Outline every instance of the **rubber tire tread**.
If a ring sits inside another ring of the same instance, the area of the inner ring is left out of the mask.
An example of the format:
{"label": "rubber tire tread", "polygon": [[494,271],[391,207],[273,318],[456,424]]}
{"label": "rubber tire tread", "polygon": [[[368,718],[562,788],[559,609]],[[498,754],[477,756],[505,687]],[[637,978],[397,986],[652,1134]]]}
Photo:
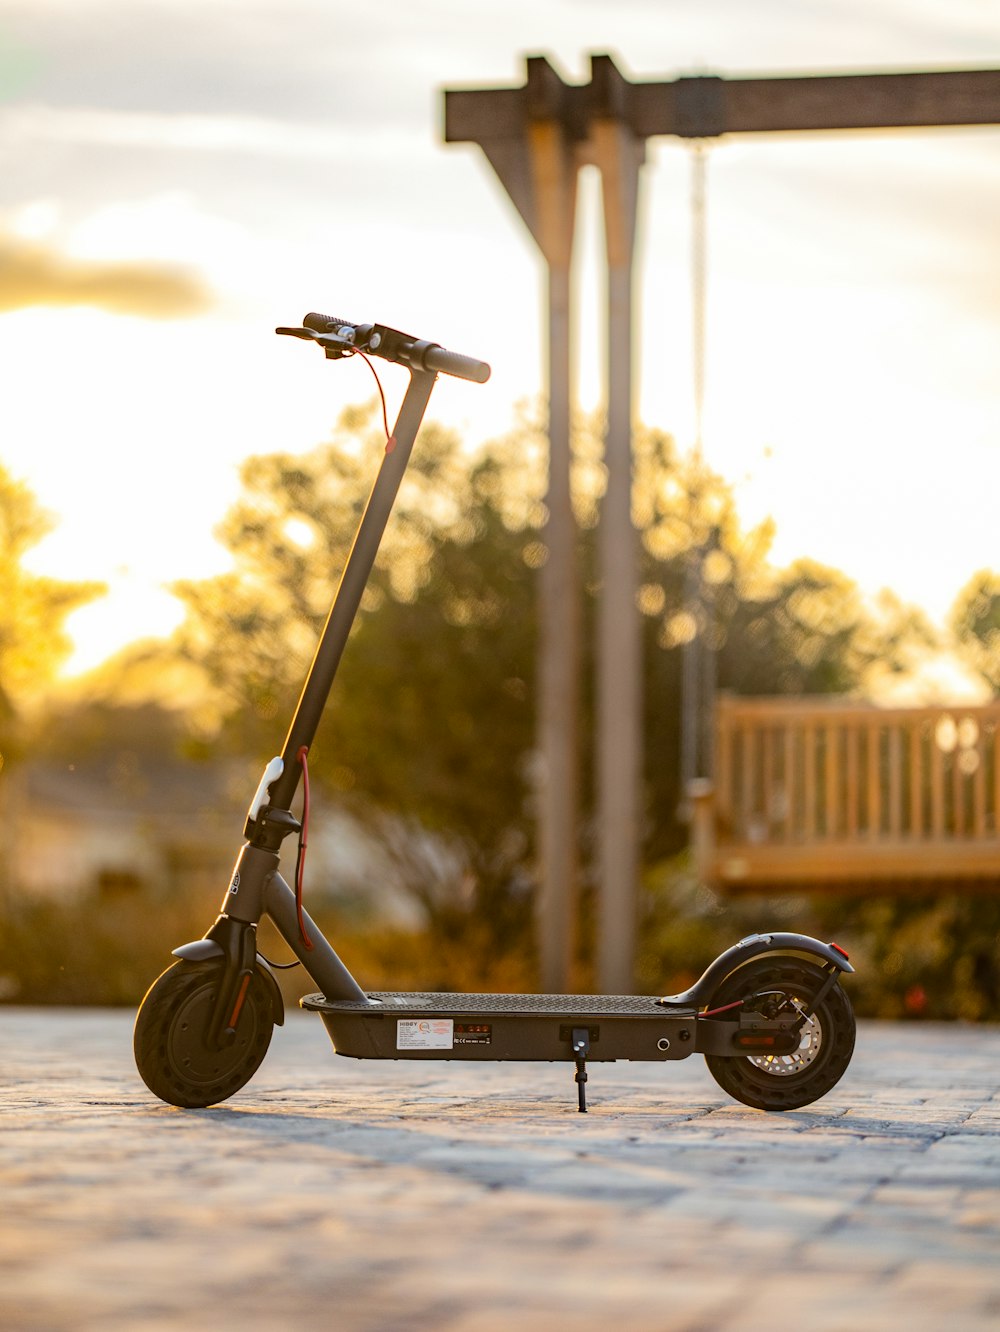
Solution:
{"label": "rubber tire tread", "polygon": [[[754,1065],[748,1057],[705,1055],[706,1063],[713,1078],[733,1098],[752,1108],[768,1111],[786,1111],[800,1108],[817,1100],[829,1092],[841,1078],[849,1065],[855,1045],[856,1025],[850,1001],[838,982],[827,993],[815,1012],[822,1029],[822,1045],[816,1059],[800,1073],[783,1075],[770,1074]],[[822,968],[801,959],[788,957],[755,959],[725,979],[707,1007],[719,1007],[761,990],[786,988],[800,998],[812,998],[827,980],[827,974]]]}
{"label": "rubber tire tread", "polygon": [[[236,1042],[228,1049],[210,1053],[202,1039],[199,1055],[217,1066],[217,1076],[207,1075],[193,1081],[174,1055],[180,1034],[177,1025],[190,1020],[207,1022],[223,967],[220,961],[177,962],[160,975],[148,990],[137,1013],[133,1037],[133,1050],[137,1068],[148,1089],[165,1103],[182,1108],[203,1108],[224,1101],[241,1089],[256,1072],[266,1054],[273,1030],[273,1014],[265,980],[257,970],[251,980],[237,1026]],[[197,1031],[183,1039],[197,1041],[200,1035]]]}

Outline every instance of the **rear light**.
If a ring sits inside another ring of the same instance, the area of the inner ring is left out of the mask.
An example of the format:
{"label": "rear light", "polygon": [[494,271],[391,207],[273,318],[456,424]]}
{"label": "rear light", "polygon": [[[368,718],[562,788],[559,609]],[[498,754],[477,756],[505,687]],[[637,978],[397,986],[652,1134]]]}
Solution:
{"label": "rear light", "polygon": [[829,945],[832,949],[842,956],[845,960],[849,960],[849,955],[846,950],[836,943],[831,941]]}
{"label": "rear light", "polygon": [[786,1054],[792,1054],[799,1048],[800,1038],[798,1033],[786,1031],[769,1033],[765,1032],[741,1031],[733,1035],[733,1047],[740,1050]]}

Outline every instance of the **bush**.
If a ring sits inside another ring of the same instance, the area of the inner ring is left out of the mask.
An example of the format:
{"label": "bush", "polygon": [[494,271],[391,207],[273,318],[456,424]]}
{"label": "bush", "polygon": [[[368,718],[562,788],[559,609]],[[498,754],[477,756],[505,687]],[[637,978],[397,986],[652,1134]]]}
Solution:
{"label": "bush", "polygon": [[698,884],[686,854],[662,865],[648,876],[637,970],[637,988],[644,992],[674,993],[689,986],[716,955],[748,933],[787,930],[837,942],[848,951],[857,974],[847,977],[846,986],[857,1015],[871,1018],[1000,1021],[1000,898],[983,894],[950,892],[872,892],[865,896],[823,892],[766,896],[751,894],[722,896]]}
{"label": "bush", "polygon": [[[636,965],[636,991],[651,994],[675,993],[688,987],[716,956],[748,933],[787,929],[838,942],[849,952],[856,972],[845,985],[859,1017],[1000,1022],[1000,897],[953,893],[909,895],[720,895],[697,883],[686,854],[664,863],[646,877]],[[214,903],[194,891],[166,898],[146,894],[69,903],[21,899],[8,902],[0,930],[0,1001],[19,1004],[136,1006],[153,980],[172,962],[171,948],[202,936],[214,919]],[[537,990],[537,965],[525,921],[503,947],[480,912],[449,918],[442,927],[412,930],[349,919],[333,908],[316,908],[317,921],[364,989],[514,992]],[[277,973],[288,1003],[316,988],[301,968]],[[268,921],[260,929],[260,952],[280,963],[292,955]],[[595,988],[589,947],[577,962],[572,989],[585,992]],[[586,902],[580,914],[589,927],[591,915]]]}

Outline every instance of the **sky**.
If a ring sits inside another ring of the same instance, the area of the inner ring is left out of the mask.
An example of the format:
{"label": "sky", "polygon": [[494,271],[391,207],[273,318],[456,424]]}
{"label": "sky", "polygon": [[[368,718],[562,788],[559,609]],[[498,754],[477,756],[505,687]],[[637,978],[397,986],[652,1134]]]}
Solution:
{"label": "sky", "polygon": [[[238,493],[238,464],[256,452],[307,450],[326,439],[343,406],[371,398],[370,372],[358,362],[337,365],[272,331],[314,309],[400,328],[493,363],[486,387],[441,379],[430,412],[477,442],[509,430],[518,405],[542,393],[542,266],[531,240],[477,147],[442,143],[442,88],[521,85],[526,54],[546,54],[568,81],[586,81],[591,53],[610,53],[632,79],[1000,67],[1000,0],[531,0],[487,7],[461,0],[385,0],[375,7],[330,0],[0,0],[0,462],[30,485],[57,525],[29,560],[39,573],[107,582],[109,596],[72,616],[73,671],[90,667],[132,638],[169,631],[181,613],[165,585],[228,567],[212,529]],[[744,521],[776,520],[775,562],[808,556],[843,570],[870,593],[886,585],[939,620],[976,569],[1000,566],[993,491],[1000,468],[1000,127],[858,134],[729,136],[709,148],[705,458],[733,484]],[[638,256],[637,397],[639,418],[692,444],[689,145],[652,140],[643,174]],[[582,179],[577,252],[576,400],[587,411],[601,406],[600,224],[593,178]],[[387,366],[383,378],[391,406],[400,402],[406,374]]]}

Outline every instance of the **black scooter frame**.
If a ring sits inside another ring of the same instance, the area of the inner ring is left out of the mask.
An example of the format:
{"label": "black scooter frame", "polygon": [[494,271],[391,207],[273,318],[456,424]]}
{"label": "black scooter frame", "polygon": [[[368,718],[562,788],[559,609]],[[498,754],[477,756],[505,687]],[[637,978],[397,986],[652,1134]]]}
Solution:
{"label": "black scooter frame", "polygon": [[[798,933],[753,934],[720,955],[688,990],[671,996],[591,996],[365,992],[299,903],[278,869],[282,841],[301,827],[291,810],[302,772],[299,754],[311,747],[439,370],[484,383],[490,367],[379,325],[359,325],[311,313],[300,327],[275,330],[318,343],[332,360],[360,351],[408,366],[409,384],[280,755],[268,764],[247,817],[244,838],[218,918],[203,938],[173,950],[185,962],[223,961],[223,974],[213,1009],[210,1038],[220,1049],[232,1044],[248,979],[255,969],[266,977],[274,1021],[283,1022],[282,1000],[271,970],[256,949],[257,925],[267,915],[320,990],[301,1001],[302,1007],[320,1013],[337,1053],[357,1058],[573,1061],[581,1110],[585,1110],[586,1062],[622,1059],[667,1061],[697,1053],[737,1057],[790,1054],[798,1048],[801,1027],[840,973],[853,971],[842,949]],[[754,1011],[707,1017],[701,1013],[730,974],[766,952],[804,956],[819,962],[829,977],[806,1011],[769,1019]]]}

